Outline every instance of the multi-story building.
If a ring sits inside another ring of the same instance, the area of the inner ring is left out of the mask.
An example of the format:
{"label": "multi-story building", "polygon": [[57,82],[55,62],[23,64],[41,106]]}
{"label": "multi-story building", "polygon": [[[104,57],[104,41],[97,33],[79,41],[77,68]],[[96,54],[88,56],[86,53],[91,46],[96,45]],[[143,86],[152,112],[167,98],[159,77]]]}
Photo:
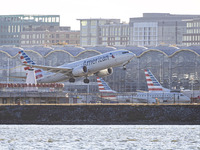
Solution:
{"label": "multi-story building", "polygon": [[50,31],[46,33],[45,40],[45,45],[51,46],[52,45],[58,45],[60,44],[63,45],[61,44],[66,45],[72,45],[79,46],[80,44],[80,31],[53,31],[55,32]]}
{"label": "multi-story building", "polygon": [[187,19],[191,19],[195,18],[200,17],[200,15],[175,15],[167,13],[145,13],[144,12],[143,17],[135,18],[130,18],[130,44],[132,45],[147,46],[153,46],[166,44],[167,45],[181,45],[182,43],[182,37],[185,32],[186,34],[186,22],[182,20]]}
{"label": "multi-story building", "polygon": [[44,29],[47,27],[52,27],[59,26],[60,24],[60,16],[58,15],[1,15],[0,18],[0,45],[11,45],[20,46],[20,33],[24,31],[35,31],[39,30]]}
{"label": "multi-story building", "polygon": [[187,28],[186,32],[183,36],[183,45],[189,46],[194,45],[200,45],[200,18],[195,19],[187,20],[186,19]]}
{"label": "multi-story building", "polygon": [[112,23],[115,24],[120,23],[120,19],[78,19],[80,22],[80,45],[83,46],[93,46],[102,45],[101,26],[104,25]]}
{"label": "multi-story building", "polygon": [[20,41],[21,46],[42,46],[61,45],[73,45],[78,46],[80,43],[80,31],[72,31],[71,32],[70,27],[58,27],[54,28],[46,28],[46,30],[36,31],[27,31],[21,32],[21,43]]}
{"label": "multi-story building", "polygon": [[129,24],[123,23],[119,23],[115,24],[111,23],[109,24],[108,24],[100,26],[101,32],[101,36],[100,36],[102,40],[102,45],[105,46],[125,46],[129,45]]}

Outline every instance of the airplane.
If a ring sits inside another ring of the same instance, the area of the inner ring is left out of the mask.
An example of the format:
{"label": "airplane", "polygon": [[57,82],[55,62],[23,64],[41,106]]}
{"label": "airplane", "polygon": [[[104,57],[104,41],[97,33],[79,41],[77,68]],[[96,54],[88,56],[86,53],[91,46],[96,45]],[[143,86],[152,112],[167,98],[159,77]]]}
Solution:
{"label": "airplane", "polygon": [[97,77],[97,81],[99,89],[100,94],[101,92],[101,97],[105,99],[118,101],[119,102],[136,102],[149,103],[164,102],[173,102],[171,103],[178,102],[183,102],[185,103],[190,102],[190,98],[186,96],[182,93],[175,92],[171,92],[170,90],[163,87],[161,85],[155,77],[151,72],[151,71],[146,69],[145,72],[146,79],[148,87],[148,92],[136,92],[135,94],[129,95],[122,95],[116,94],[117,92],[112,90],[105,81],[101,78]]}
{"label": "airplane", "polygon": [[153,99],[150,97],[145,97],[141,96],[139,92],[129,93],[125,95],[126,94],[115,92],[117,91],[112,90],[109,86],[102,78],[98,77],[97,78],[97,82],[99,90],[100,94],[101,93],[100,97],[104,99],[105,99],[115,102],[120,102],[124,103],[125,101],[125,103],[129,102],[140,103],[155,103],[155,99]]}
{"label": "airplane", "polygon": [[[122,66],[125,71],[126,69],[126,65],[132,60],[135,55],[135,54],[127,50],[119,50],[108,52],[95,56],[84,59],[70,63],[61,65],[62,66],[54,67],[50,66],[36,65],[36,63],[31,60],[26,53],[22,50],[19,53],[20,58],[24,66],[27,66],[23,69],[27,70],[31,68],[35,68],[35,72],[37,81],[39,83],[45,83],[60,82],[66,80],[70,80],[68,81],[72,83],[75,82],[75,78],[81,77],[85,77],[84,82],[85,83],[89,83],[89,81],[88,77],[94,75],[101,77],[107,76],[112,74],[113,72],[113,67]],[[48,72],[53,72],[51,73],[46,73]]]}
{"label": "airplane", "polygon": [[163,87],[161,85],[149,69],[146,69],[144,70],[147,84],[148,88],[148,91],[151,92],[170,92],[170,90]]}
{"label": "airplane", "polygon": [[163,87],[158,81],[149,69],[146,69],[144,70],[147,83],[149,94],[152,98],[155,98],[163,101],[164,102],[190,102],[190,98],[185,95],[182,93],[178,92],[174,92],[169,89]]}

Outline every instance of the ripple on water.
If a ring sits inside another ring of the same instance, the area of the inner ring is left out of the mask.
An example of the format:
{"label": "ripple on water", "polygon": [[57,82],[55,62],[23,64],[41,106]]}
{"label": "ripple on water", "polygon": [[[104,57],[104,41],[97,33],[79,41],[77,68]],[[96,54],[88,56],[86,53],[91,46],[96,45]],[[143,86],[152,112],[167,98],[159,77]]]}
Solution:
{"label": "ripple on water", "polygon": [[200,126],[173,126],[169,125],[159,126],[154,125],[150,126],[146,125],[112,125],[73,125],[63,126],[51,125],[0,125],[0,149],[13,149],[17,150],[26,149],[88,149],[132,149],[133,147],[137,149],[189,149],[200,150],[200,136],[199,132],[200,130]]}

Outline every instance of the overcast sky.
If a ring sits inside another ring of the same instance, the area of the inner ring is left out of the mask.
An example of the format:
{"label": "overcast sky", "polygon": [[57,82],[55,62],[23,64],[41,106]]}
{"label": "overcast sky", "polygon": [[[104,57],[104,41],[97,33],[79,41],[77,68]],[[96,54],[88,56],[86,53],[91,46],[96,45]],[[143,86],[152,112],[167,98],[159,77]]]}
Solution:
{"label": "overcast sky", "polygon": [[75,19],[92,18],[112,18],[121,19],[121,21],[129,22],[129,18],[138,17],[142,17],[142,13],[160,13],[183,14],[200,14],[200,0],[164,0],[166,1],[160,0],[6,0],[1,2],[0,15],[8,15],[23,14],[46,15],[60,15],[61,21],[61,26],[70,26],[74,30],[80,30],[80,23]]}

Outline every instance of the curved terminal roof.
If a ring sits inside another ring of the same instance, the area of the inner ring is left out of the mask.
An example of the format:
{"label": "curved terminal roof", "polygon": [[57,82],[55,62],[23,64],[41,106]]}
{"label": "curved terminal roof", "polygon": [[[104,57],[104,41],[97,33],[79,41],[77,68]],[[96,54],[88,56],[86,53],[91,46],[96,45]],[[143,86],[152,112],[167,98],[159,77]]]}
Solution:
{"label": "curved terminal roof", "polygon": [[95,50],[101,52],[99,53],[103,53],[116,50],[116,48],[115,47],[103,46],[96,46],[94,47],[85,47],[85,50]]}
{"label": "curved terminal roof", "polygon": [[181,49],[194,51],[195,52],[199,55],[200,55],[200,46],[190,46],[186,47],[180,47]]}
{"label": "curved terminal roof", "polygon": [[4,46],[0,47],[0,52],[5,53],[9,57],[13,57],[17,55],[20,50],[23,50],[27,51],[29,50],[35,52],[44,57],[45,57],[51,53],[53,53],[57,51],[65,51],[71,55],[71,56],[75,57],[84,52],[95,51],[101,53],[103,53],[115,50],[123,49],[128,50],[136,54],[136,57],[140,57],[144,54],[152,51],[156,51],[162,53],[167,56],[170,57],[171,57],[177,53],[183,51],[185,51],[192,52],[198,56],[200,56],[200,46],[187,46],[189,47],[183,46],[178,47],[168,46],[163,46],[149,47],[129,46],[124,47],[122,46],[111,47],[107,46],[103,47],[99,46],[93,47],[84,47],[66,46],[62,46],[44,47],[40,46],[36,47],[21,47],[23,48],[17,47],[13,47]]}
{"label": "curved terminal roof", "polygon": [[137,56],[138,56],[148,49],[149,48],[136,46],[132,46],[122,47],[120,46],[115,48],[120,49],[124,49],[128,50],[132,52]]}
{"label": "curved terminal roof", "polygon": [[63,50],[67,52],[73,56],[76,56],[85,50],[83,47],[78,47],[68,46],[64,46],[62,47],[54,47],[54,51]]}
{"label": "curved terminal roof", "polygon": [[44,56],[51,52],[52,50],[53,52],[53,48],[49,47],[45,47],[39,46],[41,47],[37,46],[39,47],[36,46],[34,47],[24,47],[23,50],[27,51],[25,50],[29,50],[34,51],[40,54],[40,55]]}
{"label": "curved terminal roof", "polygon": [[147,49],[150,50],[156,50],[161,52],[168,56],[170,56],[174,54],[176,52],[180,50],[181,49],[177,47],[165,46],[159,46],[155,47],[151,47]]}
{"label": "curved terminal roof", "polygon": [[0,48],[0,52],[2,52],[6,54],[10,57],[12,57],[16,55],[22,48],[16,47],[14,47],[10,46],[12,47],[3,46],[1,47]]}

